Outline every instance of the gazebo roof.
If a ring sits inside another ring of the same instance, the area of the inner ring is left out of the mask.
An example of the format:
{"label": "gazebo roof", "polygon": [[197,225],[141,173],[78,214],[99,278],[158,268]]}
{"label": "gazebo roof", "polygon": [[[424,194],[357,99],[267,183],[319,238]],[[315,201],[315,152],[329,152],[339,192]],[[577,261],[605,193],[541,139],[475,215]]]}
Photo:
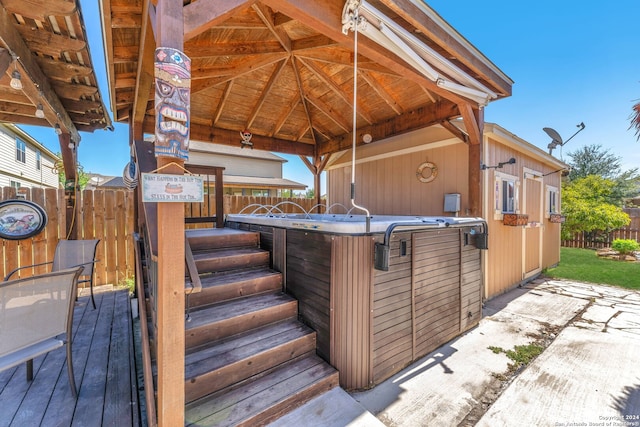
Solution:
{"label": "gazebo roof", "polygon": [[[240,146],[240,131],[247,129],[252,133],[254,146],[264,150],[308,156],[322,156],[350,147],[352,136],[354,57],[354,32],[343,29],[343,16],[348,9],[344,0],[235,0],[231,1],[199,0],[184,2],[184,52],[192,61],[190,116],[191,139]],[[370,134],[374,141],[441,122],[463,139],[467,136],[449,124],[449,120],[462,116],[468,121],[484,103],[476,97],[479,88],[488,95],[486,101],[510,96],[512,81],[483,55],[424,3],[417,0],[372,0],[359,6],[375,34],[358,33],[356,131],[360,144],[364,134]],[[154,1],[102,0],[102,15],[112,107],[116,121],[134,124],[134,134],[154,133],[153,53],[155,48],[152,25],[155,8]],[[375,37],[389,29],[395,34],[376,42]],[[395,38],[401,38],[400,44],[389,44]],[[426,59],[415,61],[417,54]],[[409,47],[409,53],[397,46]]]}
{"label": "gazebo roof", "polygon": [[[100,94],[89,50],[85,28],[79,4],[64,0],[2,0],[0,6],[0,121],[21,124],[54,127],[59,126],[61,132],[69,133],[74,142],[80,141],[78,131],[92,132],[98,129],[110,129],[112,124]],[[14,72],[19,73],[22,89],[16,89],[9,85]],[[36,116],[36,109],[42,105],[43,117]]]}

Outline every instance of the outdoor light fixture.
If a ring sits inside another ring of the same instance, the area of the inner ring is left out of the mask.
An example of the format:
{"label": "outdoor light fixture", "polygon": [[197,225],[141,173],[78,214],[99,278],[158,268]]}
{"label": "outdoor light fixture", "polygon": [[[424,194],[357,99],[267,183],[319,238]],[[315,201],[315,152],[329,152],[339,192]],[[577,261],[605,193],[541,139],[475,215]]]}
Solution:
{"label": "outdoor light fixture", "polygon": [[35,115],[36,117],[41,119],[45,118],[45,116],[42,104],[39,103],[37,106],[35,113]]}
{"label": "outdoor light fixture", "polygon": [[55,132],[57,135],[61,135],[62,134],[62,130],[59,124],[57,123],[56,123],[54,128]]}
{"label": "outdoor light fixture", "polygon": [[516,159],[512,157],[508,160],[504,162],[500,162],[496,165],[492,166],[488,166],[484,164],[481,164],[481,169],[484,170],[493,168],[494,169],[503,168],[504,165],[509,164],[514,164],[516,163]]}
{"label": "outdoor light fixture", "polygon": [[12,72],[10,83],[11,88],[15,89],[16,90],[21,90],[23,87],[21,80],[21,76],[19,71],[17,69]]}

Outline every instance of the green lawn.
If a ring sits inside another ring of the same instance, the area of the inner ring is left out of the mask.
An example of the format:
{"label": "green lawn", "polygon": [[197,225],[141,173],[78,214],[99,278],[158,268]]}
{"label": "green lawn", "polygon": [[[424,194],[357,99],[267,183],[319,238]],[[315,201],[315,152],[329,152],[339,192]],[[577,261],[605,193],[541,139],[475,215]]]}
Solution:
{"label": "green lawn", "polygon": [[568,279],[600,284],[606,284],[634,289],[640,289],[640,263],[625,262],[614,260],[602,259],[597,256],[595,251],[586,249],[566,248],[561,248],[561,257],[560,264],[555,268],[551,268],[545,271],[545,275],[549,277]]}

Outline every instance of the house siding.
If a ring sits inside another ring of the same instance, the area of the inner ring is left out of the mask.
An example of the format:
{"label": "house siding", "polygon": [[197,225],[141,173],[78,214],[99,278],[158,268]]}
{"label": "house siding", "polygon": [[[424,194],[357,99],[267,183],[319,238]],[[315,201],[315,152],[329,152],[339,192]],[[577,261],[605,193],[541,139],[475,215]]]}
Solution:
{"label": "house siding", "polygon": [[[10,186],[12,181],[19,183],[21,187],[32,188],[58,188],[58,176],[54,169],[56,159],[47,149],[40,145],[34,140],[16,134],[12,131],[10,126],[0,126],[0,186]],[[26,147],[25,158],[25,163],[16,160],[16,139],[18,138],[25,142]],[[36,153],[38,150],[41,154],[41,166],[39,171],[36,167]]]}

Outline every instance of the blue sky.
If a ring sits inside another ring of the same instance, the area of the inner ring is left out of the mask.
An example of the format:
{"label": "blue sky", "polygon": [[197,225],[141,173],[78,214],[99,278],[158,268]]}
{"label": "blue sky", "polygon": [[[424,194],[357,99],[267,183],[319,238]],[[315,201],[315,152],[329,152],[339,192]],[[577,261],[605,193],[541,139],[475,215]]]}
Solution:
{"label": "blue sky", "polygon": [[[512,96],[488,105],[485,110],[485,121],[493,122],[546,151],[550,138],[542,131],[543,127],[552,127],[566,140],[578,130],[577,125],[583,121],[587,127],[562,148],[554,150],[554,155],[567,161],[569,153],[585,145],[599,144],[621,157],[624,170],[640,166],[640,144],[628,128],[632,105],[640,98],[640,50],[638,46],[637,29],[640,18],[640,0],[617,0],[613,2],[584,2],[541,0],[534,2],[521,2],[510,0],[460,1],[434,0],[427,3],[514,81]],[[78,154],[85,171],[107,175],[120,175],[129,158],[127,125],[115,124],[115,132],[97,131],[92,134],[83,132]],[[80,0],[94,65],[98,74],[100,90],[106,105],[110,106],[104,61],[98,5],[96,0]],[[284,165],[284,177],[312,186],[312,175],[297,157],[278,154],[290,161]],[[60,151],[57,137],[51,128],[25,127],[26,131],[54,152]]]}

